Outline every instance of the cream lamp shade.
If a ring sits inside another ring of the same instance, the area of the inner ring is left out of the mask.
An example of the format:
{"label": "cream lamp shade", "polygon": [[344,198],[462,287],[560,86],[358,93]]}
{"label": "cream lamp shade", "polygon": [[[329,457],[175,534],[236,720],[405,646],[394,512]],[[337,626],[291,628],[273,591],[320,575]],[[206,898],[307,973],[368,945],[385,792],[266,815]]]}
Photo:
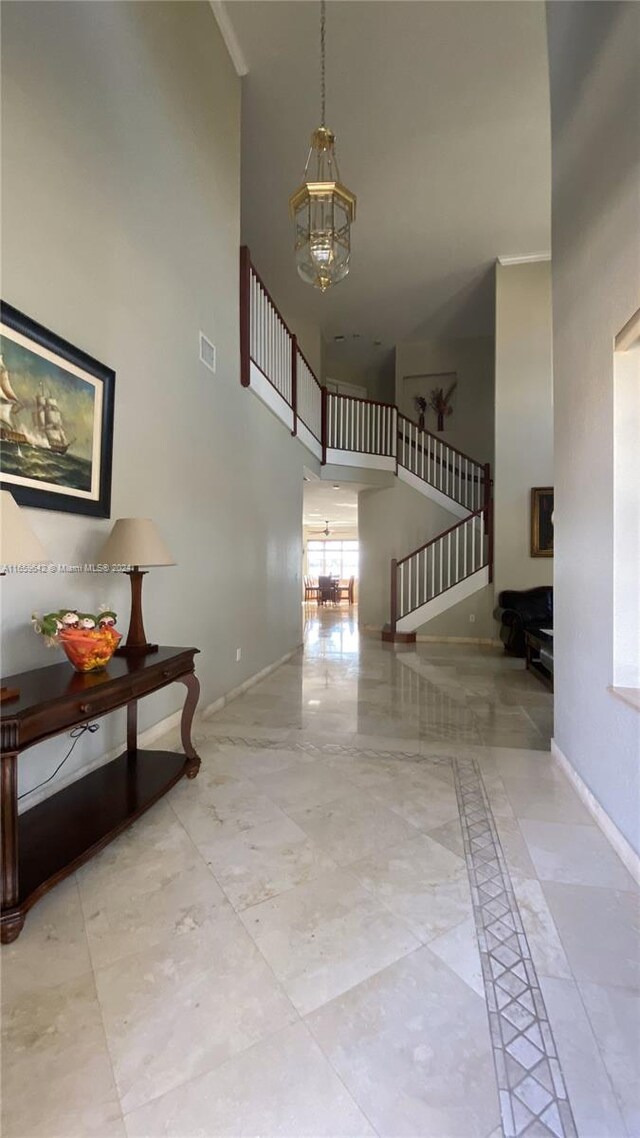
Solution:
{"label": "cream lamp shade", "polygon": [[0,568],[10,565],[35,564],[46,563],[50,561],[39,540],[27,523],[21,511],[10,492],[3,490],[0,494]]}
{"label": "cream lamp shade", "polygon": [[110,534],[100,552],[97,559],[100,564],[154,567],[175,565],[176,561],[164,542],[152,520],[143,518],[121,518],[116,521]]}

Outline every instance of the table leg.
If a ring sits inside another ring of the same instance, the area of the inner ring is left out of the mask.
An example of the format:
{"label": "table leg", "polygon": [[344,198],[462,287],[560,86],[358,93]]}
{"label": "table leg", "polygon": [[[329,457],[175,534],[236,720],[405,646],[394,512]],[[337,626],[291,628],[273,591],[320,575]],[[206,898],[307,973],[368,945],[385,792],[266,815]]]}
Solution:
{"label": "table leg", "polygon": [[10,911],[18,904],[19,896],[18,867],[18,822],[17,799],[17,752],[3,754],[1,758],[1,808],[1,823],[2,827],[1,844],[2,861],[1,876],[1,895],[0,940],[3,944],[10,943],[17,938],[24,924],[24,914]]}
{"label": "table leg", "polygon": [[189,761],[186,772],[187,778],[196,778],[200,767],[201,761],[193,746],[191,738],[191,729],[200,691],[200,684],[194,672],[180,677],[180,681],[187,687],[187,695],[181,716],[181,741],[186,756]]}
{"label": "table leg", "polygon": [[138,701],[134,700],[127,705],[127,749],[129,757],[134,757],[137,753],[137,731],[138,709]]}

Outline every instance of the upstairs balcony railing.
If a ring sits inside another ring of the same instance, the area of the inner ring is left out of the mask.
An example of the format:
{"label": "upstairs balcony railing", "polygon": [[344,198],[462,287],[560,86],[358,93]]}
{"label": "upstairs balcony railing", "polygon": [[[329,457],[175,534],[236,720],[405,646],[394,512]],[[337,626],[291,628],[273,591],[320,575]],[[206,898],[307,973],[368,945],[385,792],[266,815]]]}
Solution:
{"label": "upstairs balcony railing", "polygon": [[248,248],[242,247],[240,262],[240,313],[241,381],[244,386],[254,386],[257,392],[301,440],[321,461],[376,466],[397,471],[403,468],[407,482],[417,478],[471,513],[486,509],[490,497],[491,475],[489,466],[481,464],[402,414],[394,404],[329,392],[318,380],[251,261]]}

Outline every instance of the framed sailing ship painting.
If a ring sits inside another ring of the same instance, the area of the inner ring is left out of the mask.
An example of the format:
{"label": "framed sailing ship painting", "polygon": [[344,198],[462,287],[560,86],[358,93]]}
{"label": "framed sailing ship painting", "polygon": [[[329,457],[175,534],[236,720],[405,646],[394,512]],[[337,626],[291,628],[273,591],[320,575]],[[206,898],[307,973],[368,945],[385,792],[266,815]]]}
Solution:
{"label": "framed sailing ship painting", "polygon": [[7,304],[0,302],[0,482],[21,505],[100,517],[110,517],[115,372]]}

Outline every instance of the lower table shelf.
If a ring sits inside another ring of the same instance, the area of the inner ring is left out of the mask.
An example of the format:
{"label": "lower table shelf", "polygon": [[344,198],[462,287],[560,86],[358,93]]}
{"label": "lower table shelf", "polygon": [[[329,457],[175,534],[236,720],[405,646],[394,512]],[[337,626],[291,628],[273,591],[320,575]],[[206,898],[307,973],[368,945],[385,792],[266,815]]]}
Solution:
{"label": "lower table shelf", "polygon": [[72,872],[116,836],[153,804],[188,771],[189,761],[184,754],[157,750],[140,750],[132,755],[125,753],[75,782],[19,817],[19,909],[25,910],[48,888]]}

